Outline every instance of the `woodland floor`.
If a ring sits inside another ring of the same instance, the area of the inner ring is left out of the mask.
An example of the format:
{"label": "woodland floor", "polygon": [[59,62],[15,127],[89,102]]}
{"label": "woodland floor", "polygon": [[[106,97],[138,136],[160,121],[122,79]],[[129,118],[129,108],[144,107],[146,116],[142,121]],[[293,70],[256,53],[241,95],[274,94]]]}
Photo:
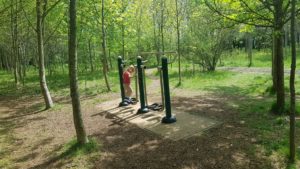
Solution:
{"label": "woodland floor", "polygon": [[[203,135],[177,141],[166,139],[128,123],[117,121],[115,117],[98,108],[97,105],[102,102],[118,98],[120,94],[114,93],[82,98],[83,116],[88,135],[100,144],[99,152],[74,158],[70,156],[64,146],[74,138],[75,134],[69,97],[55,97],[56,107],[48,111],[43,111],[43,99],[37,96],[33,97],[26,96],[19,98],[0,96],[0,160],[3,168],[24,168],[28,169],[39,168],[44,169],[51,168],[80,168],[119,169],[127,169],[131,168],[142,169],[172,169],[177,168],[186,169],[285,169],[285,159],[276,154],[268,155],[260,145],[263,140],[247,125],[247,120],[241,118],[234,107],[225,106],[224,102],[231,102],[249,99],[241,96],[236,97],[213,93],[209,93],[173,88],[172,93],[172,105],[181,108],[185,111],[214,119],[222,122],[222,124],[206,131]],[[159,83],[158,79],[151,79],[151,85],[147,86],[149,92],[158,91],[148,95],[150,97],[159,94]],[[274,138],[279,133],[274,132]],[[253,116],[247,118],[258,118]]]}

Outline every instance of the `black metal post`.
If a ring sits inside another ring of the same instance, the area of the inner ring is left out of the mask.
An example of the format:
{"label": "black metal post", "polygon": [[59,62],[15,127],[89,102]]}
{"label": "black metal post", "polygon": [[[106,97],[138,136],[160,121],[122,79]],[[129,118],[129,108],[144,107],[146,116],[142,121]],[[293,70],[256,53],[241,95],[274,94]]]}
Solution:
{"label": "black metal post", "polygon": [[145,101],[144,84],[144,80],[143,69],[143,64],[141,56],[138,56],[137,59],[137,66],[138,80],[140,96],[140,108],[137,113],[139,114],[141,113],[145,113],[149,112],[149,110],[146,106]]}
{"label": "black metal post", "polygon": [[137,66],[135,66],[135,89],[136,99],[137,103],[139,100],[138,87],[138,79]]}
{"label": "black metal post", "polygon": [[124,62],[121,56],[118,57],[118,62],[119,78],[120,84],[121,98],[122,100],[120,104],[119,102],[119,106],[121,107],[124,106],[128,106],[128,104],[129,103],[125,102],[125,93],[123,83],[123,72]]}
{"label": "black metal post", "polygon": [[176,119],[173,115],[172,117],[171,108],[170,92],[169,85],[168,68],[168,58],[164,57],[162,57],[161,60],[162,64],[163,82],[164,91],[165,99],[165,108],[166,116],[162,118],[162,123],[172,123],[176,122]]}
{"label": "black metal post", "polygon": [[160,79],[161,94],[162,108],[163,111],[165,108],[165,103],[164,90],[163,83],[164,85],[163,81],[162,68],[160,65],[158,68]]}

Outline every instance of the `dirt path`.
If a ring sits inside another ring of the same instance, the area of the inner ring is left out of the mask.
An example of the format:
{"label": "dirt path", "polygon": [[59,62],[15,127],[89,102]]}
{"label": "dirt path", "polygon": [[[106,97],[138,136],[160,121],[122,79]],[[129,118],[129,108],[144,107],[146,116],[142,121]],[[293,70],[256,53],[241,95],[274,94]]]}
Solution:
{"label": "dirt path", "polygon": [[[70,141],[75,135],[72,119],[71,107],[68,98],[55,98],[57,107],[49,111],[42,111],[43,103],[41,97],[5,98],[0,98],[0,124],[1,140],[10,144],[1,144],[1,159],[7,159],[8,166],[0,162],[0,168],[39,168],[43,169],[62,168],[81,168],[118,169],[125,169],[129,168],[136,169],[146,168],[157,169],[194,169],[198,168],[213,169],[254,169],[258,168],[271,169],[279,169],[284,168],[282,158],[267,157],[259,145],[259,138],[252,131],[247,128],[247,124],[241,119],[235,109],[224,104],[230,100],[241,99],[240,97],[219,96],[201,92],[172,88],[173,99],[172,100],[173,106],[186,112],[221,120],[223,124],[206,132],[201,136],[195,136],[184,140],[174,141],[163,139],[159,136],[117,119],[103,110],[96,108],[97,103],[118,98],[119,94],[115,93],[83,98],[82,103],[83,115],[88,134],[92,137],[97,139],[101,144],[101,155],[77,159],[69,158],[61,158],[64,145]],[[149,96],[159,100],[159,80],[149,71],[151,82],[148,86]]]}

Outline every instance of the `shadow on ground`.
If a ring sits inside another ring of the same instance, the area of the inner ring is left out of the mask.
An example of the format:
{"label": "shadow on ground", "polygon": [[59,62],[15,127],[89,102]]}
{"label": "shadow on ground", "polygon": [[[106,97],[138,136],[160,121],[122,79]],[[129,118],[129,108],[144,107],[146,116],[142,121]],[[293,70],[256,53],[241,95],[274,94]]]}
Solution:
{"label": "shadow on ground", "polygon": [[[253,169],[260,168],[269,169],[274,168],[271,161],[254,147],[258,143],[252,140],[256,137],[241,121],[236,105],[243,101],[255,100],[257,98],[246,98],[227,96],[223,96],[221,91],[225,89],[220,88],[215,94],[206,98],[202,95],[191,97],[175,97],[173,100],[173,106],[180,110],[190,113],[216,119],[224,123],[217,127],[204,132],[201,136],[195,136],[177,141],[172,141],[161,137],[151,132],[139,128],[134,125],[128,124],[124,121],[113,122],[117,119],[105,111],[96,112],[90,117],[95,118],[102,117],[110,121],[112,125],[105,129],[101,129],[97,132],[91,135],[97,139],[102,143],[101,152],[101,156],[96,158],[90,158],[90,162],[95,169],[119,169],[126,168],[138,169],[142,168],[161,169],[172,169],[176,168],[185,169],[193,168],[214,169],[220,168],[233,169]],[[73,162],[68,157],[60,155],[52,157],[45,162],[32,168],[59,168]],[[229,90],[237,90],[236,88]]]}
{"label": "shadow on ground", "polygon": [[[110,123],[107,128],[99,128],[92,126],[98,130],[91,133],[91,137],[97,138],[101,145],[101,156],[93,157],[88,158],[91,168],[100,169],[125,169],[129,168],[134,169],[148,168],[155,169],[173,169],[177,168],[184,169],[192,169],[196,168],[201,169],[237,169],[253,169],[260,168],[269,169],[274,168],[274,161],[272,161],[260,151],[256,133],[249,126],[243,122],[246,117],[255,121],[260,118],[259,113],[255,112],[248,114],[240,114],[239,109],[246,109],[251,110],[250,108],[257,103],[265,104],[263,98],[254,97],[246,95],[244,90],[236,87],[237,86],[208,89],[213,94],[205,95],[196,95],[192,97],[174,97],[171,104],[178,109],[193,114],[215,119],[224,123],[205,132],[200,136],[195,136],[177,141],[172,141],[168,139],[164,139],[154,133],[141,129],[134,125],[121,121],[114,116],[102,110],[98,110],[90,114],[89,118],[102,118]],[[62,168],[71,167],[76,168],[73,164],[72,147],[62,152],[63,145],[61,145],[47,153],[43,160],[39,163],[31,167],[31,169],[44,168],[42,169]],[[39,144],[32,146],[32,149],[36,149],[52,141],[51,137],[41,140]],[[36,158],[34,154],[18,159],[19,161],[28,160],[28,158]],[[262,118],[271,119],[275,117],[268,114]],[[16,117],[23,117],[23,113],[21,116],[16,115]]]}

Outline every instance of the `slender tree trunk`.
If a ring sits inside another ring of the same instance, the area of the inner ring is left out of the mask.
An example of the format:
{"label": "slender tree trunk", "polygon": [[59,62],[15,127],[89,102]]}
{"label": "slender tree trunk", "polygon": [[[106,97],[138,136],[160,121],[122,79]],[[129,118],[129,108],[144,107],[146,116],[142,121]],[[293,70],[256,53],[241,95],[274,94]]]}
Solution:
{"label": "slender tree trunk", "polygon": [[249,62],[248,67],[251,67],[252,65],[252,54],[253,42],[253,38],[250,32],[249,34],[248,32],[247,37],[247,50]]}
{"label": "slender tree trunk", "polygon": [[277,78],[276,71],[275,56],[275,51],[274,53],[275,49],[275,37],[273,34],[272,39],[272,70],[271,75],[272,73],[272,79],[273,83],[272,90],[276,92],[277,86]]}
{"label": "slender tree trunk", "polygon": [[179,15],[178,4],[178,0],[175,0],[176,8],[176,21],[177,37],[177,45],[178,61],[178,70],[179,80],[178,84],[181,85],[182,80],[181,71],[181,57],[180,42],[180,30]]}
{"label": "slender tree trunk", "polygon": [[161,40],[161,45],[162,53],[164,54],[165,49],[164,44],[164,11],[165,5],[164,7],[165,0],[161,0],[160,9],[161,7],[161,22],[160,26]]}
{"label": "slender tree trunk", "polygon": [[274,34],[273,32],[274,40],[274,65],[276,76],[277,83],[276,86],[276,90],[277,102],[276,104],[277,108],[274,113],[281,114],[284,112],[285,106],[285,101],[284,80],[284,71],[283,50],[283,25],[284,25],[282,17],[283,17],[283,10],[282,5],[283,7],[283,2],[284,1],[281,0],[274,2],[275,10],[274,16],[275,20],[274,27]]}
{"label": "slender tree trunk", "polygon": [[[273,35],[275,36],[274,41],[275,39],[274,50],[274,69],[276,81],[276,88],[277,104],[277,108],[276,113],[278,114],[282,114],[284,110],[285,102],[284,82],[284,73],[283,54],[283,49],[282,36],[280,35]],[[282,29],[279,28],[278,30],[275,30],[275,32],[279,32],[279,34],[282,33]]]}
{"label": "slender tree trunk", "polygon": [[142,20],[141,22],[142,17],[141,19],[142,14],[142,10],[141,6],[137,9],[136,13],[136,17],[138,17],[137,22],[137,26],[136,24],[137,28],[137,39],[138,37],[137,44],[138,52],[138,56],[140,56],[141,48],[141,28]]}
{"label": "slender tree trunk", "polygon": [[152,17],[153,21],[153,40],[156,52],[157,66],[160,64],[160,56],[159,52],[160,52],[159,46],[157,38],[156,27],[157,21],[156,23],[156,18],[158,11],[157,13],[156,2],[157,1],[153,1],[153,5],[154,9],[153,11],[154,11],[152,16],[153,18]]}
{"label": "slender tree trunk", "polygon": [[23,87],[24,85],[24,78],[23,74],[24,68],[25,63],[24,65],[24,58],[25,60],[24,55],[23,49],[24,47],[22,43],[19,43],[18,47],[19,46],[18,54],[19,62],[18,60],[19,64],[18,73],[20,78],[20,82],[21,80]]}
{"label": "slender tree trunk", "polygon": [[291,32],[292,58],[291,66],[290,79],[290,123],[290,161],[293,163],[295,160],[295,106],[296,108],[295,103],[295,80],[296,60],[296,51],[295,26],[295,12],[296,0],[292,0],[292,4],[291,23]]}
{"label": "slender tree trunk", "polygon": [[108,49],[108,55],[110,67],[111,71],[113,68],[113,66],[111,56],[111,51],[112,50]]}
{"label": "slender tree trunk", "polygon": [[107,72],[108,68],[107,70],[107,61],[106,44],[106,37],[105,28],[104,9],[104,0],[102,0],[102,10],[101,12],[102,16],[101,20],[102,18],[102,35],[103,43],[102,41],[103,57],[102,61],[103,69],[103,73],[106,85],[108,91],[111,91],[110,86],[108,81]]}
{"label": "slender tree trunk", "polygon": [[125,18],[124,17],[125,9],[124,0],[122,0],[122,15],[123,13],[122,20],[122,58],[125,59],[125,25],[124,20]]}
{"label": "slender tree trunk", "polygon": [[3,52],[0,46],[0,69],[3,70],[5,69],[5,65],[4,67],[5,64],[4,61],[4,57]]}
{"label": "slender tree trunk", "polygon": [[88,143],[88,140],[84,125],[82,118],[80,99],[78,88],[77,69],[77,41],[76,32],[77,28],[76,23],[76,0],[70,0],[69,13],[70,18],[69,29],[69,66],[70,88],[70,93],[72,101],[73,114],[73,118],[76,131],[77,139],[78,143],[80,144],[84,144]]}
{"label": "slender tree trunk", "polygon": [[88,42],[89,56],[90,66],[91,68],[91,72],[94,72],[93,60],[92,56],[91,43],[91,37]]}
{"label": "slender tree trunk", "polygon": [[42,8],[41,0],[36,0],[37,21],[37,26],[36,30],[37,36],[38,55],[39,59],[39,75],[41,91],[46,105],[46,109],[53,107],[53,102],[49,91],[47,86],[45,73],[44,56],[44,49],[43,44],[44,46],[42,31],[43,28],[42,17],[41,7]]}
{"label": "slender tree trunk", "polygon": [[18,1],[16,0],[12,0],[11,3],[11,28],[12,34],[11,32],[12,38],[12,49],[11,49],[13,65],[13,70],[15,82],[16,88],[19,84],[18,67],[18,57],[17,53],[18,47],[18,11],[17,13],[18,7]]}
{"label": "slender tree trunk", "polygon": [[287,58],[289,51],[289,35],[288,24],[289,23],[285,24],[284,29],[284,59],[288,59]]}

